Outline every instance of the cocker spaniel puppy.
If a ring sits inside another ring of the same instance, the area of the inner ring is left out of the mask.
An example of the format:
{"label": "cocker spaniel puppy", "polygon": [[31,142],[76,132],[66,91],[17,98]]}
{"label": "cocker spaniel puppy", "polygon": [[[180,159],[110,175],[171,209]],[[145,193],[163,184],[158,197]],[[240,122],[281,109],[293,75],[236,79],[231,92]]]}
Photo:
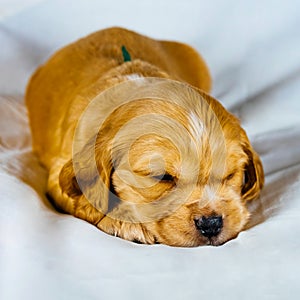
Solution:
{"label": "cocker spaniel puppy", "polygon": [[26,97],[33,139],[33,148],[42,163],[49,171],[47,191],[57,207],[66,212],[93,224],[105,232],[129,240],[147,244],[160,243],[176,246],[220,245],[238,235],[248,221],[247,201],[258,197],[264,181],[263,168],[260,160],[249,141],[237,118],[227,112],[219,102],[207,94],[211,84],[209,72],[203,60],[196,51],[187,45],[175,42],[157,41],[122,28],[110,28],[90,35],[60,50],[35,72],[28,85]]}

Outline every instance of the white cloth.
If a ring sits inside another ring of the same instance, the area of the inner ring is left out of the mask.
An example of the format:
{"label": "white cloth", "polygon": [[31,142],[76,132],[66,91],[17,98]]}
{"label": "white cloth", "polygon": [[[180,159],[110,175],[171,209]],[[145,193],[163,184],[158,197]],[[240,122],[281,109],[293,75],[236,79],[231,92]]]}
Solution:
{"label": "white cloth", "polygon": [[[122,1],[104,0],[26,1],[26,5],[20,1],[3,1],[0,14],[0,155],[0,299],[193,299],[282,299],[297,298],[300,292],[299,278],[300,274],[300,118],[300,34],[300,1],[212,1],[132,0]],[[114,25],[123,26],[156,38],[178,40],[191,44],[203,54],[211,70],[214,81],[213,95],[239,116],[251,139],[262,158],[267,176],[266,183],[262,196],[252,204],[253,217],[250,226],[235,239],[220,247],[174,248],[162,245],[139,245],[109,236],[84,221],[56,212],[47,201],[44,195],[46,174],[31,151],[28,123],[22,96],[29,76],[53,51],[74,40],[91,32]]]}

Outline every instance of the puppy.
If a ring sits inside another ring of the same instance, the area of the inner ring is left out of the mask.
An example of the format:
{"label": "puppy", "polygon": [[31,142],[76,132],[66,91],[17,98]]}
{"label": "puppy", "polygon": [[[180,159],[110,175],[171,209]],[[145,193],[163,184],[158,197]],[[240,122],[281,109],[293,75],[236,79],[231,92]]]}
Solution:
{"label": "puppy", "polygon": [[27,87],[26,98],[30,121],[34,150],[49,173],[47,192],[59,209],[89,222],[105,232],[128,240],[146,244],[162,243],[173,246],[220,245],[238,235],[249,219],[247,202],[258,197],[264,181],[262,163],[250,143],[237,118],[226,111],[222,105],[208,94],[211,84],[209,72],[204,61],[194,49],[182,43],[155,40],[121,28],[110,28],[90,35],[64,48],[56,53],[34,73]]}

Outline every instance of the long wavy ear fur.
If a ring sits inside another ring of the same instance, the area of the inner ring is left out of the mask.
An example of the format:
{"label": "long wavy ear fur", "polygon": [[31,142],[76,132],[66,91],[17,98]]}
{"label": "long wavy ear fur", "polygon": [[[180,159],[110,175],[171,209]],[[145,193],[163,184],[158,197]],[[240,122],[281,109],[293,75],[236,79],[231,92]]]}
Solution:
{"label": "long wavy ear fur", "polygon": [[[59,176],[59,184],[66,199],[68,199],[73,202],[74,211],[74,215],[90,222],[95,223],[101,216],[105,215],[108,209],[108,204],[112,167],[109,150],[98,143],[90,142],[83,149],[64,165]],[[91,155],[92,152],[95,155]]]}
{"label": "long wavy ear fur", "polygon": [[64,193],[69,197],[74,198],[74,197],[82,195],[82,192],[78,184],[74,171],[73,164],[73,160],[71,159],[65,164],[60,173],[59,178],[59,182],[63,192]]}
{"label": "long wavy ear fur", "polygon": [[247,201],[250,200],[254,199],[258,197],[262,188],[264,184],[264,173],[262,163],[259,157],[249,144],[246,146],[244,146],[244,151],[247,155],[248,157],[248,161],[245,167],[244,174],[244,180],[242,190],[242,195],[243,199]]}

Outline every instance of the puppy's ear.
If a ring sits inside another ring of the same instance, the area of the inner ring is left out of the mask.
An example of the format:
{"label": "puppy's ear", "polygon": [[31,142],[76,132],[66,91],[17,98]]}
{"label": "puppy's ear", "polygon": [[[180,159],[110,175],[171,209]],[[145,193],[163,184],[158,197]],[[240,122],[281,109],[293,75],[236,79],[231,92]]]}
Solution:
{"label": "puppy's ear", "polygon": [[[109,194],[111,173],[112,171],[112,164],[106,147],[101,150],[101,145],[93,142],[86,145],[83,149],[64,165],[59,176],[59,183],[63,193],[74,201],[83,201],[87,204],[91,204],[96,209],[103,214],[107,213]],[[75,202],[73,206],[77,206]]]}
{"label": "puppy's ear", "polygon": [[71,159],[64,165],[59,175],[59,183],[62,190],[62,193],[66,194],[68,197],[73,198],[82,195],[82,192],[78,184],[74,171],[73,164],[73,160]]}
{"label": "puppy's ear", "polygon": [[245,166],[244,175],[244,177],[242,189],[242,196],[244,200],[250,200],[254,199],[258,197],[261,189],[262,189],[264,182],[264,174],[263,167],[261,161],[259,157],[249,144],[247,143],[247,144],[248,145],[244,146],[244,151],[247,155],[248,156],[248,160]]}

